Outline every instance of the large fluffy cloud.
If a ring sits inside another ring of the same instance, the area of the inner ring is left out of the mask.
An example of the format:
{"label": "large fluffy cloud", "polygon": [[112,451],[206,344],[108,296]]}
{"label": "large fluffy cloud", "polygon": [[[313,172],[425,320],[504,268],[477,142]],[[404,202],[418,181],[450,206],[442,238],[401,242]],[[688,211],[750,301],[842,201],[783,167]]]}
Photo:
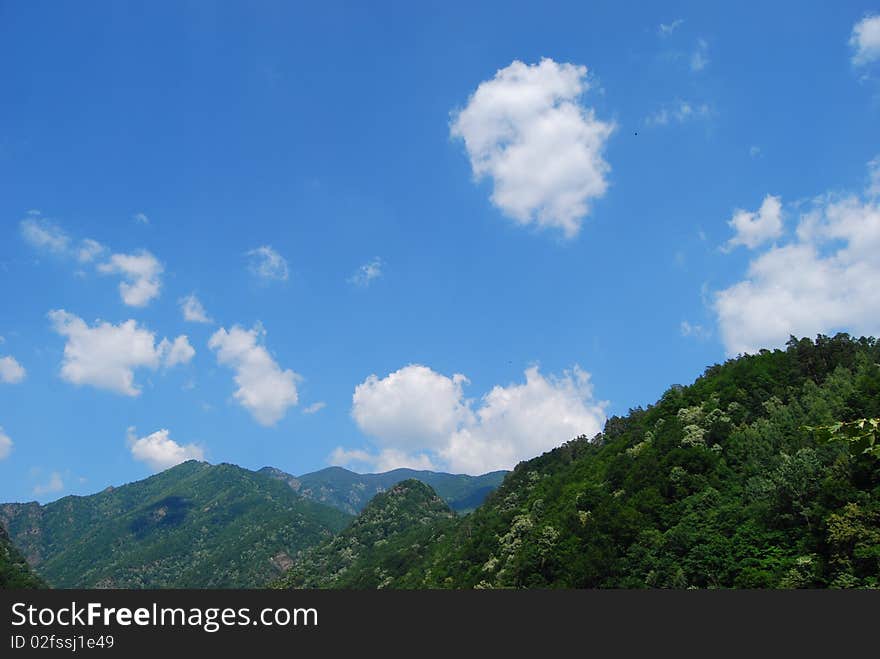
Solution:
{"label": "large fluffy cloud", "polygon": [[16,359],[10,356],[0,357],[0,383],[15,384],[23,381],[26,375],[26,371]]}
{"label": "large fluffy cloud", "polygon": [[367,465],[379,470],[403,466],[422,468],[441,468],[457,472],[476,473],[513,467],[518,461],[529,458],[582,434],[591,436],[600,431],[605,419],[604,403],[594,399],[589,375],[577,366],[559,376],[543,376],[536,366],[525,370],[525,383],[495,387],[478,402],[465,399],[463,389],[468,379],[459,374],[448,377],[421,365],[409,365],[382,378],[372,375],[355,389],[352,414],[360,429],[376,441],[378,452],[337,449],[331,457],[334,463]]}
{"label": "large fluffy cloud", "polygon": [[2,427],[0,427],[0,460],[2,460],[9,456],[12,450],[13,442],[9,436],[5,433]]}
{"label": "large fluffy cloud", "polygon": [[462,387],[468,380],[462,375],[456,374],[449,378],[421,365],[409,365],[382,378],[372,375],[356,387],[353,397],[352,415],[363,432],[380,440],[385,447],[408,448],[414,445],[437,450],[443,447],[453,433],[464,423],[470,421],[472,413],[464,399]]}
{"label": "large fluffy cloud", "polygon": [[758,211],[753,212],[737,209],[728,223],[736,233],[725,246],[729,250],[740,245],[753,249],[782,235],[783,226],[781,197],[766,195]]}
{"label": "large fluffy cloud", "polygon": [[772,246],[751,261],[745,279],[716,294],[714,305],[726,351],[731,355],[781,345],[792,335],[800,336],[847,331],[859,335],[880,335],[880,205],[870,186],[864,195],[827,195],[819,199],[800,217],[795,234],[784,244]]}
{"label": "large fluffy cloud", "polygon": [[151,300],[159,296],[161,284],[160,277],[164,269],[156,257],[144,249],[132,254],[113,254],[108,261],[98,266],[98,271],[104,274],[117,274],[122,276],[123,280],[119,285],[120,294],[124,303],[129,306],[140,307],[146,306]]}
{"label": "large fluffy cloud", "polygon": [[266,333],[260,325],[248,331],[235,325],[228,331],[224,328],[217,330],[209,340],[209,347],[216,351],[218,363],[228,366],[235,371],[235,381],[238,387],[234,395],[240,404],[251,413],[258,423],[268,426],[276,423],[285,415],[288,408],[297,404],[298,398],[296,383],[299,377],[293,370],[282,370],[261,342]]}
{"label": "large fluffy cloud", "polygon": [[854,25],[849,43],[853,51],[852,61],[856,65],[865,65],[880,59],[880,15],[868,15]]}
{"label": "large fluffy cloud", "polygon": [[134,380],[134,370],[140,368],[156,369],[163,365],[170,366],[188,361],[194,353],[185,336],[178,336],[173,343],[164,338],[158,345],[154,333],[140,326],[132,319],[116,325],[101,321],[90,327],[84,320],[64,310],[52,310],[48,315],[55,331],[67,339],[61,368],[62,379],[77,385],[88,385],[130,396],[137,396],[142,392]]}
{"label": "large fluffy cloud", "polygon": [[455,115],[451,127],[452,136],[463,139],[476,180],[489,176],[493,182],[492,202],[506,215],[520,224],[560,229],[570,239],[578,233],[592,201],[606,193],[609,167],[602,155],[614,124],[596,119],[594,110],[581,105],[580,98],[589,87],[586,67],[545,59],[532,66],[518,60],[498,71],[492,79],[481,83],[462,110]]}
{"label": "large fluffy cloud", "polygon": [[162,429],[144,437],[138,438],[134,428],[130,427],[127,433],[127,442],[133,458],[146,464],[154,471],[161,471],[191,459],[204,460],[204,449],[196,444],[181,445],[170,438],[170,432],[166,429]]}

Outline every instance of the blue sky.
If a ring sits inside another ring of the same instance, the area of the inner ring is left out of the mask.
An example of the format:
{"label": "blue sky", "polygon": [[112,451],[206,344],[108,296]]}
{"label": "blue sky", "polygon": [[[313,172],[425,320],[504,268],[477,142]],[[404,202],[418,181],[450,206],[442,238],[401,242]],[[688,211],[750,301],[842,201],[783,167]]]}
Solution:
{"label": "blue sky", "polygon": [[[880,209],[880,19],[871,3],[478,3],[328,3],[309,8],[283,3],[8,3],[0,11],[0,500],[50,500],[140,478],[187,457],[302,473],[337,462],[364,471],[407,465],[473,473],[511,465],[580,434],[598,432],[605,417],[655,401],[670,384],[691,382],[707,366],[743,351],[782,345],[789,333],[880,333]],[[181,306],[193,295],[205,312],[191,306],[187,321]]]}

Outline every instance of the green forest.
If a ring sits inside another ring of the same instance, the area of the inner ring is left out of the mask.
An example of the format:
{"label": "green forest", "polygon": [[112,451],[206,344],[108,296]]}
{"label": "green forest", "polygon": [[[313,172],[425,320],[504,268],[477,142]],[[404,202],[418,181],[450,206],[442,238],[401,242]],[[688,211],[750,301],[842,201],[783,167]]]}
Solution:
{"label": "green forest", "polygon": [[339,580],[301,573],[333,562],[304,560],[292,569],[287,585],[353,586],[409,588],[870,588],[880,587],[880,466],[873,434],[880,408],[880,343],[841,335],[789,341],[785,350],[763,351],[710,367],[690,386],[671,386],[656,404],[609,419],[600,436],[576,438],[554,450],[519,465],[479,509],[451,524],[444,520],[408,530],[403,536],[391,525],[385,542]]}
{"label": "green forest", "polygon": [[692,385],[672,385],[655,404],[610,418],[596,437],[578,437],[505,473],[473,477],[405,470],[364,476],[336,468],[296,477],[271,467],[254,472],[233,465],[187,462],[152,477],[87,497],[66,497],[43,507],[36,503],[0,505],[0,587],[243,587],[368,589],[579,588],[770,588],[880,588],[880,342],[842,335],[790,340],[785,349],[765,350],[709,367]]}

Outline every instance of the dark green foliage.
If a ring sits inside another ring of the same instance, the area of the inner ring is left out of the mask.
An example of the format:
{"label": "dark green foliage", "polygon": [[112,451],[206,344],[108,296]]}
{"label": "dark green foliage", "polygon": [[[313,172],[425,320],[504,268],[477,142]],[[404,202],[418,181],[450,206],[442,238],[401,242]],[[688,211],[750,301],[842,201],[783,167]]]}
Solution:
{"label": "dark green foliage", "polygon": [[423,559],[429,546],[442,540],[444,532],[451,528],[455,515],[431,487],[411,478],[392,486],[390,490],[376,495],[351,525],[330,541],[303,552],[286,576],[275,585],[280,588],[354,588],[365,589],[382,588],[393,576],[407,571]]}
{"label": "dark green foliage", "polygon": [[[593,438],[581,437],[517,467],[483,505],[433,542],[421,561],[385,576],[383,586],[405,588],[519,588],[524,587],[733,588],[880,587],[880,458],[861,451],[851,453],[847,441],[824,441],[806,428],[880,417],[880,343],[841,335],[790,341],[786,350],[764,351],[709,368],[692,386],[672,386],[655,405],[608,420],[604,432]],[[431,528],[421,529],[422,538],[432,537]],[[348,574],[348,583],[358,583],[358,575]]]}
{"label": "dark green foliage", "polygon": [[21,554],[12,544],[4,528],[0,524],[0,590],[11,589],[28,589],[45,588],[43,581],[35,575]]}
{"label": "dark green foliage", "polygon": [[350,518],[338,510],[300,497],[281,481],[228,464],[212,465],[190,461],[147,479],[86,497],[69,496],[42,507],[34,503],[0,505],[0,519],[37,572],[53,587],[185,588],[261,587],[279,576],[299,551],[324,540],[344,527]]}
{"label": "dark green foliage", "polygon": [[460,513],[468,512],[480,505],[489,493],[499,486],[507,472],[499,471],[476,476],[401,469],[375,474],[358,474],[340,467],[331,467],[315,472],[296,477],[274,468],[266,467],[261,472],[287,482],[292,488],[307,498],[333,506],[353,515],[359,513],[376,494],[385,491],[403,480],[414,479],[431,486],[449,505],[454,510]]}

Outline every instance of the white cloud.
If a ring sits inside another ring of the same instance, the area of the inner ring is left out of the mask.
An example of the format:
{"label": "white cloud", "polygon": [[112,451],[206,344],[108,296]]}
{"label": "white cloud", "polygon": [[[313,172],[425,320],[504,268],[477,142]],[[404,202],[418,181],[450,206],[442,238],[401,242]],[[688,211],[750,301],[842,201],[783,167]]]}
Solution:
{"label": "white cloud", "polygon": [[670,106],[665,106],[645,119],[646,125],[667,125],[673,121],[680,124],[684,123],[691,120],[705,118],[710,115],[711,110],[708,104],[695,104],[691,102],[683,100],[679,100]]}
{"label": "white cloud", "polygon": [[302,411],[303,414],[314,414],[318,412],[326,407],[326,403],[322,401],[318,401],[304,408]]}
{"label": "white cloud", "polygon": [[14,444],[10,437],[5,433],[2,427],[0,427],[0,460],[7,458],[11,453]]}
{"label": "white cloud", "polygon": [[176,365],[188,363],[195,354],[195,350],[190,344],[186,335],[179,335],[173,342],[169,342],[168,339],[163,339],[160,343],[158,348],[159,352],[162,357],[164,366],[170,368]]}
{"label": "white cloud", "polygon": [[684,23],[684,19],[677,19],[668,24],[661,23],[658,27],[658,34],[662,37],[666,37],[672,34],[676,30]]}
{"label": "white cloud", "polygon": [[880,239],[880,202],[870,197],[826,195],[817,199],[809,210],[801,215],[795,235],[786,244],[773,246],[753,259],[743,280],[716,294],[713,306],[717,315],[723,341],[728,354],[732,355],[780,345],[791,335],[804,336],[845,331],[858,335],[880,335]]}
{"label": "white cloud", "polygon": [[229,367],[236,372],[234,379],[238,387],[234,395],[239,404],[249,411],[259,424],[268,426],[276,424],[285,414],[288,408],[297,404],[298,398],[296,382],[300,377],[291,370],[282,370],[260,341],[266,334],[260,325],[250,330],[235,326],[228,331],[224,328],[217,330],[209,340],[209,347],[216,351],[218,363]]}
{"label": "white cloud", "polygon": [[71,257],[82,263],[87,263],[93,261],[105,251],[105,247],[97,241],[87,238],[74,245],[74,240],[59,226],[53,221],[43,217],[38,211],[28,211],[28,216],[19,223],[22,236],[26,242],[36,249],[47,251],[60,256]]}
{"label": "white cloud", "polygon": [[753,145],[749,147],[749,153],[750,157],[755,158],[759,157],[760,156],[762,152],[760,147],[756,145]]}
{"label": "white cloud", "polygon": [[865,193],[871,198],[880,197],[880,156],[876,156],[873,160],[869,161],[868,166],[869,182]]}
{"label": "white cloud", "polygon": [[701,71],[707,67],[710,61],[708,55],[708,42],[703,38],[697,40],[697,45],[691,56],[690,63],[690,67],[692,71],[697,72]]}
{"label": "white cloud", "polygon": [[349,278],[349,282],[357,286],[366,287],[374,280],[382,276],[382,270],[383,262],[378,256],[367,263],[361,266],[353,276]]}
{"label": "white cloud", "polygon": [[20,222],[20,228],[23,239],[36,249],[43,249],[58,254],[64,254],[68,251],[71,241],[70,237],[56,224],[50,220],[41,217],[38,211],[29,211],[28,216]]}
{"label": "white cloud", "polygon": [[459,373],[450,378],[421,365],[409,365],[383,378],[372,375],[354,390],[352,414],[360,429],[376,441],[378,452],[336,450],[332,460],[371,464],[378,469],[417,464],[430,468],[441,467],[448,470],[476,473],[512,467],[518,462],[555,447],[581,434],[594,435],[600,431],[605,418],[603,402],[595,401],[588,374],[577,366],[559,376],[543,376],[535,365],[525,371],[526,383],[496,386],[476,404],[464,398],[463,386],[469,381]]}
{"label": "white cloud", "polygon": [[265,245],[250,250],[245,254],[248,258],[248,266],[251,273],[265,280],[275,280],[284,281],[288,279],[289,273],[287,261],[276,251],[271,246]]}
{"label": "white cloud", "polygon": [[196,444],[181,445],[171,439],[167,429],[162,429],[141,438],[137,437],[134,427],[130,427],[127,432],[127,442],[133,458],[148,465],[155,472],[162,471],[188,460],[204,460],[204,449]]}
{"label": "white cloud", "polygon": [[87,238],[81,241],[76,251],[75,258],[81,263],[88,263],[93,261],[103,254],[107,249],[100,243],[92,239]]}
{"label": "white cloud", "polygon": [[739,245],[744,245],[751,250],[782,235],[783,230],[781,197],[777,196],[766,195],[758,211],[753,212],[737,209],[727,224],[734,229],[735,234],[725,245],[724,249],[728,251]]}
{"label": "white cloud", "polygon": [[0,357],[0,383],[14,384],[19,383],[25,379],[26,371],[16,359],[10,356]]}
{"label": "white cloud", "polygon": [[328,460],[330,465],[369,470],[380,473],[402,468],[420,470],[436,471],[437,468],[429,456],[423,453],[412,455],[393,449],[385,449],[375,453],[362,450],[347,450],[337,446],[331,454]]}
{"label": "white cloud", "polygon": [[150,223],[150,219],[145,213],[140,212],[133,215],[133,219],[136,223],[141,224],[145,224],[145,225]]}
{"label": "white cloud", "polygon": [[467,383],[467,378],[459,373],[449,378],[421,365],[409,365],[382,378],[372,375],[356,387],[353,397],[352,415],[360,428],[367,434],[381,440],[384,447],[406,448],[414,444],[437,449],[445,445],[449,437],[461,424],[470,420],[473,414],[464,400],[462,386]]}
{"label": "white cloud", "polygon": [[57,471],[51,473],[48,483],[35,485],[33,489],[33,494],[38,496],[46,494],[56,493],[64,489],[64,483],[61,474]]}
{"label": "white cloud", "polygon": [[491,200],[503,213],[521,225],[535,224],[540,227],[560,229],[568,239],[579,233],[584,217],[589,213],[591,201],[604,195],[608,185],[606,178],[609,167],[602,154],[614,125],[596,118],[594,110],[581,105],[580,96],[588,90],[587,68],[544,58],[538,65],[528,65],[518,60],[498,71],[492,79],[482,82],[470,98],[466,107],[455,115],[451,127],[451,135],[464,141],[474,175],[477,180],[490,176],[494,185]]}
{"label": "white cloud", "polygon": [[183,316],[185,321],[189,322],[204,323],[212,323],[213,321],[208,315],[204,307],[198,298],[193,293],[179,300]]}
{"label": "white cloud", "polygon": [[701,340],[708,338],[711,334],[712,331],[699,324],[692,324],[686,320],[680,322],[680,332],[683,337],[693,337]]}
{"label": "white cloud", "polygon": [[117,274],[122,276],[124,280],[119,285],[119,291],[124,303],[129,306],[140,307],[146,306],[151,300],[159,296],[161,284],[160,276],[163,271],[163,265],[150,253],[144,249],[132,254],[113,254],[109,261],[98,266],[98,271],[104,274]]}
{"label": "white cloud", "polygon": [[[157,346],[154,333],[137,325],[133,319],[116,325],[101,321],[91,328],[80,318],[63,310],[52,310],[48,315],[55,331],[67,339],[60,372],[62,379],[76,385],[87,385],[130,396],[137,396],[142,392],[134,381],[134,370],[138,368],[156,369],[161,365],[171,366],[181,361],[188,345],[185,336],[179,337],[171,344],[165,339]],[[173,352],[174,364],[169,360]]]}
{"label": "white cloud", "polygon": [[850,39],[849,44],[853,51],[852,61],[854,65],[861,66],[869,64],[880,59],[880,15],[868,15],[854,25]]}

